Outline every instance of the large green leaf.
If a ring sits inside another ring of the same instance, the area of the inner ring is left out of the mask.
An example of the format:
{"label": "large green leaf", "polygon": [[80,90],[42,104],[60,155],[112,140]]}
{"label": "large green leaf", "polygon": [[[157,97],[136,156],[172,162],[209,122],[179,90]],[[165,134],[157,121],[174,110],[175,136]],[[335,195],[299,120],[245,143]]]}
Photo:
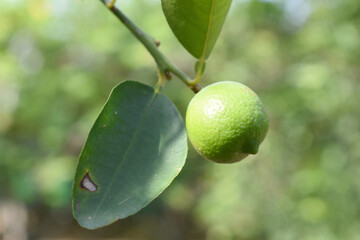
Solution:
{"label": "large green leaf", "polygon": [[137,82],[126,81],[114,88],[107,102],[91,130],[79,160],[73,187],[73,213],[79,224],[86,228],[93,229],[107,225],[119,219],[124,218],[137,212],[160,194],[172,181],[178,174],[184,165],[187,153],[187,137],[183,121],[176,108],[166,96],[155,92],[153,88]]}
{"label": "large green leaf", "polygon": [[173,32],[184,47],[195,57],[199,59],[200,57],[208,58],[212,50],[219,35],[226,17],[231,4],[231,0],[162,0],[162,5],[165,16]]}

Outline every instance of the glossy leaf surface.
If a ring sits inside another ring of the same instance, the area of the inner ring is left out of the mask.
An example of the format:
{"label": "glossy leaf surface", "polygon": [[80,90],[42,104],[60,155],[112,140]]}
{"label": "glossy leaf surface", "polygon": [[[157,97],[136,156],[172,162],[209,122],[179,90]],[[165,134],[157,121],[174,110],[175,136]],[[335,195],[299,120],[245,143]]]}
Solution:
{"label": "glossy leaf surface", "polygon": [[126,81],[114,88],[107,102],[91,130],[79,160],[73,187],[73,213],[79,224],[86,228],[93,229],[107,225],[119,219],[124,218],[137,212],[160,194],[172,181],[179,173],[185,162],[187,151],[187,137],[183,121],[175,106],[166,96],[156,93],[152,87],[134,81]]}
{"label": "glossy leaf surface", "polygon": [[202,57],[208,58],[212,50],[221,31],[224,22],[231,4],[231,0],[162,0],[162,4],[163,10],[169,25],[176,36],[183,46],[195,57],[199,59]]}

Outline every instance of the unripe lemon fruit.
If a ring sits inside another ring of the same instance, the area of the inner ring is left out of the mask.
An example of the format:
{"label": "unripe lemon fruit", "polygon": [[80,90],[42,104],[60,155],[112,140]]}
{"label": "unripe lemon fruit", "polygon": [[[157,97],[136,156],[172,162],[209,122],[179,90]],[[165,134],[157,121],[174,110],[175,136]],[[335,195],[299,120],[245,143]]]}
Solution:
{"label": "unripe lemon fruit", "polygon": [[204,157],[209,160],[220,163],[233,163],[241,160],[250,154],[256,154],[260,144],[264,139],[268,130],[269,124],[269,120],[263,104],[257,94],[248,87],[240,83],[229,81],[224,81],[213,84],[206,87],[196,94],[189,104],[186,115],[186,125],[189,138],[196,150]]}

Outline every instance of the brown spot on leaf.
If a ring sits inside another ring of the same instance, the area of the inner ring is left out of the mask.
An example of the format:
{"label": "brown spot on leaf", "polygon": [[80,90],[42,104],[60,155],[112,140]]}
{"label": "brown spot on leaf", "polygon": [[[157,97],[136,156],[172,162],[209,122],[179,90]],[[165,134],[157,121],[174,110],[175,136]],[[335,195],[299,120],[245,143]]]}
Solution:
{"label": "brown spot on leaf", "polygon": [[86,172],[85,176],[83,178],[80,183],[80,187],[85,190],[92,192],[96,192],[98,187],[98,185],[93,182],[90,177],[89,172]]}

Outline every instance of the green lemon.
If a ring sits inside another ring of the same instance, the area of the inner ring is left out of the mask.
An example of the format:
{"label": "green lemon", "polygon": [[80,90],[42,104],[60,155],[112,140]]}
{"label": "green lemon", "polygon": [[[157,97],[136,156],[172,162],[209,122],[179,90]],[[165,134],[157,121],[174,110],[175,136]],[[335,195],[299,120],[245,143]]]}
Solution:
{"label": "green lemon", "polygon": [[196,94],[189,104],[186,115],[186,125],[189,138],[194,147],[201,155],[209,160],[220,163],[233,163],[241,160],[250,154],[256,154],[260,144],[264,139],[268,130],[269,124],[269,120],[263,104],[257,94],[248,87],[240,83],[228,81],[213,84],[206,87]]}

